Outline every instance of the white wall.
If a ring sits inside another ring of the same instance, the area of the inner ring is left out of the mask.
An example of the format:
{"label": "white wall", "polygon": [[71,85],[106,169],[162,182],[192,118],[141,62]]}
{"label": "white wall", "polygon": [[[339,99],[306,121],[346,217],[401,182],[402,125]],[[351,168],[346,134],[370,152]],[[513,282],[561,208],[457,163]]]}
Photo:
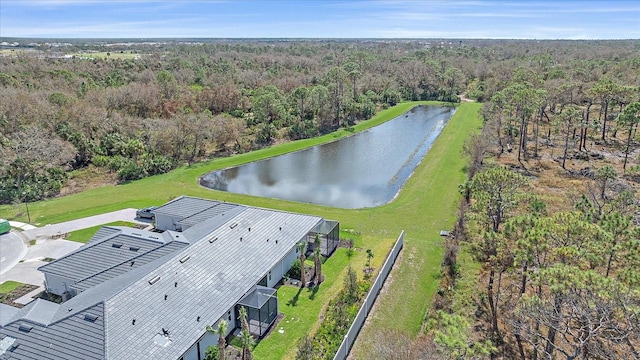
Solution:
{"label": "white wall", "polygon": [[72,280],[55,275],[45,273],[45,279],[46,287],[47,291],[57,295],[62,296],[65,291],[70,291],[75,297],[76,292],[69,286],[72,284]]}
{"label": "white wall", "polygon": [[201,360],[203,359],[198,359],[197,349],[196,346],[192,346],[183,357],[184,360]]}
{"label": "white wall", "polygon": [[282,261],[272,268],[271,273],[271,279],[268,278],[267,285],[269,287],[274,287],[282,278],[291,267],[292,264],[300,255],[296,252],[297,248],[295,245],[289,252],[282,260]]}
{"label": "white wall", "polygon": [[155,225],[157,229],[162,230],[169,230],[178,231],[179,227],[177,223],[179,220],[178,218],[174,218],[170,216],[166,215],[156,214],[155,217]]}
{"label": "white wall", "polygon": [[[182,358],[185,360],[203,360],[205,355],[206,348],[211,345],[217,346],[218,336],[210,333],[206,332],[199,341],[192,345]],[[220,320],[224,319],[229,322],[229,324],[226,335],[228,335],[234,330],[235,322],[235,317],[234,308],[230,308],[221,319],[215,322],[212,326],[215,328]],[[200,353],[201,357],[202,358],[198,359],[198,346],[200,349]],[[228,316],[230,310],[231,319],[230,322]],[[202,327],[206,329],[206,324],[203,323]]]}

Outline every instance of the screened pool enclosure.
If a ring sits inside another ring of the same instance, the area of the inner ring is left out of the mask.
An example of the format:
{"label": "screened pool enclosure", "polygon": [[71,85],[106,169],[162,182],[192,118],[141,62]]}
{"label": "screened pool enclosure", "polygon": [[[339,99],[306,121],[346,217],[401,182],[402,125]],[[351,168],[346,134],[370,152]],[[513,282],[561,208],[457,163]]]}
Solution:
{"label": "screened pool enclosure", "polygon": [[276,289],[257,285],[244,296],[236,306],[236,316],[237,322],[236,327],[241,328],[242,326],[239,317],[239,312],[241,307],[245,307],[247,311],[247,320],[249,324],[249,329],[251,334],[259,338],[264,337],[278,316],[278,305]]}

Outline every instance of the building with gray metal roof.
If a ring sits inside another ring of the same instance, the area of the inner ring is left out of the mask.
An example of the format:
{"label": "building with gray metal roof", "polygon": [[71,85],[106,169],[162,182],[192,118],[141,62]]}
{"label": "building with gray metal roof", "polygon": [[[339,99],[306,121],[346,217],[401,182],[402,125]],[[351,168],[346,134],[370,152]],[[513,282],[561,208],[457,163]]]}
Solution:
{"label": "building with gray metal roof", "polygon": [[[42,267],[44,273],[76,280],[70,287],[77,291],[76,296],[60,304],[39,300],[0,318],[0,359],[203,359],[207,345],[215,345],[217,338],[205,331],[206,325],[213,325],[223,319],[230,321],[229,332],[235,329],[238,303],[256,308],[258,336],[264,335],[264,329],[272,324],[277,314],[277,299],[274,288],[298,256],[296,244],[300,241],[307,241],[325,220],[319,217],[243,206],[200,199],[181,197],[157,209],[157,215],[181,221],[197,216],[200,222],[192,221],[184,232],[166,231],[162,234],[112,227],[98,233],[84,248]],[[140,246],[137,251],[129,250],[131,246]],[[76,259],[81,266],[72,266]]]}

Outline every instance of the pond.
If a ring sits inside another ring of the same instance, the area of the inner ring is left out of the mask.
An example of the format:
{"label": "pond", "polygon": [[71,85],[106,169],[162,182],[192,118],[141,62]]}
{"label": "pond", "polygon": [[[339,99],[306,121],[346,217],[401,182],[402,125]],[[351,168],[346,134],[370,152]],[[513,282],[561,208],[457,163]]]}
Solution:
{"label": "pond", "polygon": [[391,120],[373,128],[336,141],[275,157],[205,174],[200,180],[201,185],[213,189],[242,194],[296,201],[349,209],[379,206],[392,200],[427,152],[456,109],[448,107],[419,106]]}

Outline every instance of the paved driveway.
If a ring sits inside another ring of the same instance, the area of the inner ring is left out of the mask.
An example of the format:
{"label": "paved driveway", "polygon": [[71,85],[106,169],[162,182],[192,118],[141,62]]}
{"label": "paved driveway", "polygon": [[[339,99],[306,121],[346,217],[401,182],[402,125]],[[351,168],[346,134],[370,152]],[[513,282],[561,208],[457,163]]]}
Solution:
{"label": "paved driveway", "polygon": [[0,235],[0,275],[2,275],[17,264],[27,253],[27,246],[16,232],[13,231],[6,234]]}
{"label": "paved driveway", "polygon": [[[82,246],[84,244],[62,239],[52,239],[51,237],[77,230],[117,221],[128,221],[148,225],[149,221],[139,221],[136,217],[136,209],[130,208],[108,213],[75,220],[22,231],[22,237],[14,232],[0,236],[0,283],[9,280],[35,285],[42,286],[45,277],[36,269],[47,263],[42,260],[48,258],[58,259]],[[29,246],[26,242],[32,240],[36,240],[34,245]]]}
{"label": "paved driveway", "polygon": [[23,234],[30,239],[48,238],[52,236],[64,234],[73,231],[122,220],[144,224],[149,224],[146,222],[139,221],[136,218],[136,209],[130,208],[112,212],[88,217],[61,223],[48,225],[38,228],[23,231]]}

